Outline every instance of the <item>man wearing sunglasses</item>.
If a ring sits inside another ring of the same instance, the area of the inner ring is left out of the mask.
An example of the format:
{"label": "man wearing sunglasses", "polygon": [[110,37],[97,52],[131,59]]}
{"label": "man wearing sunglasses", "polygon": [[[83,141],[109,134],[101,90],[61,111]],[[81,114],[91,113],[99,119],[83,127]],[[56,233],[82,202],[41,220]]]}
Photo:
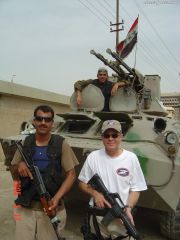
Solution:
{"label": "man wearing sunglasses", "polygon": [[[89,154],[81,170],[79,177],[81,190],[90,195],[91,196],[90,205],[92,204],[99,208],[111,207],[110,203],[106,200],[104,196],[89,185],[88,182],[95,174],[99,175],[106,187],[110,193],[118,193],[120,196],[122,201],[126,207],[125,208],[128,217],[132,224],[134,224],[133,216],[131,212],[133,208],[136,204],[139,198],[140,192],[146,190],[147,188],[146,184],[137,156],[133,153],[122,148],[121,145],[123,136],[122,133],[121,124],[116,120],[108,120],[103,123],[102,128],[102,140],[105,148],[98,150],[94,151]],[[104,237],[112,237],[112,239],[120,235],[125,236],[127,232],[119,219],[115,219],[109,223],[107,227],[100,225],[101,232]],[[99,224],[103,217],[97,217]]]}
{"label": "man wearing sunglasses", "polygon": [[[39,168],[44,181],[45,186],[52,198],[52,202],[49,210],[55,211],[60,220],[60,223],[57,229],[61,232],[65,226],[66,220],[66,211],[64,205],[63,197],[71,188],[76,178],[75,169],[74,169],[78,162],[73,151],[63,138],[58,135],[52,134],[51,131],[53,126],[54,112],[50,106],[44,105],[39,105],[34,111],[34,115],[33,124],[37,132],[25,138],[23,150],[25,154],[31,157],[33,164]],[[53,240],[57,239],[49,218],[43,210],[37,193],[32,193],[32,186],[28,181],[28,184],[24,184],[21,194],[18,199],[20,203],[21,207],[15,209],[15,214],[19,215],[21,219],[16,221],[15,239],[17,240],[21,239],[32,240]],[[17,151],[13,159],[12,164],[16,165],[18,172],[21,177],[21,184],[23,176],[32,179],[32,174],[24,161],[22,161],[19,151]],[[24,199],[28,200],[26,203]],[[26,207],[24,206],[30,204]]]}
{"label": "man wearing sunglasses", "polygon": [[128,85],[128,82],[124,80],[116,83],[114,83],[108,80],[108,72],[106,68],[99,68],[97,74],[97,79],[81,80],[77,81],[74,85],[74,89],[76,93],[76,97],[77,107],[79,108],[82,106],[83,102],[82,95],[81,93],[84,88],[90,84],[91,84],[99,88],[101,91],[104,97],[104,106],[102,110],[103,111],[110,111],[109,107],[109,103],[110,97],[115,95],[118,89],[118,88],[123,87]]}

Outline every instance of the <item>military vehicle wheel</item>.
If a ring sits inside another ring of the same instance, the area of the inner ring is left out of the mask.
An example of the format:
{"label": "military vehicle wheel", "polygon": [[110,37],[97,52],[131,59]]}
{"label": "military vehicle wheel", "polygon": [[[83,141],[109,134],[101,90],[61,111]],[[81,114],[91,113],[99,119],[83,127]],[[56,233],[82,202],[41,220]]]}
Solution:
{"label": "military vehicle wheel", "polygon": [[175,239],[180,239],[180,198],[179,201],[177,205],[175,216],[175,227],[174,225],[175,231]]}
{"label": "military vehicle wheel", "polygon": [[163,212],[161,215],[160,225],[161,231],[162,234],[169,239],[174,240],[179,240],[180,238],[180,201],[179,199],[175,214],[172,210],[172,212]]}
{"label": "military vehicle wheel", "polygon": [[169,239],[173,240],[180,239],[180,238],[175,238],[175,223],[174,225],[175,221],[175,215],[173,211],[171,212],[164,212],[161,214],[160,223],[160,228],[162,235],[168,238]]}

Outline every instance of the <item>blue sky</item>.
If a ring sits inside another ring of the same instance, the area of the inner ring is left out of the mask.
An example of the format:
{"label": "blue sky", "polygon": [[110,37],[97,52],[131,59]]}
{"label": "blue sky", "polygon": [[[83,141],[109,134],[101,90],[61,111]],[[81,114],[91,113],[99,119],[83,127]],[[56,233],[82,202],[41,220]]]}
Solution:
{"label": "blue sky", "polygon": [[[109,21],[115,22],[115,16],[116,0],[110,0],[23,0],[0,0],[0,27],[1,31],[0,36],[0,80],[8,81],[12,80],[17,83],[58,93],[68,95],[72,94],[74,81],[82,79],[95,78],[98,67],[105,66],[99,60],[89,53],[91,49],[104,55],[105,58],[112,60],[110,56],[105,52],[107,48],[115,49],[115,33],[110,33]],[[180,15],[180,0],[120,0],[120,18],[125,21],[124,26],[125,30],[120,32],[120,39],[123,40],[133,22],[139,13],[138,38],[136,68],[144,74],[159,74],[161,77],[161,92],[180,92],[180,33],[179,29]],[[134,67],[135,51],[135,49],[125,60],[130,66]]]}

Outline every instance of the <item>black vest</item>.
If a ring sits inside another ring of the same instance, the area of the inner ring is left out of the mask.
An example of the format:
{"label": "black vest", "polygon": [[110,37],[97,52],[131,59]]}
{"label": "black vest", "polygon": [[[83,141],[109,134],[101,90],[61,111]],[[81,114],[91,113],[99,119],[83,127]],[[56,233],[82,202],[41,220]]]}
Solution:
{"label": "black vest", "polygon": [[98,79],[94,79],[92,84],[99,88],[101,91],[104,97],[104,106],[102,110],[103,111],[110,111],[109,107],[109,103],[111,95],[111,91],[113,86],[113,83],[107,80],[106,82],[102,83],[100,83]]}
{"label": "black vest", "polygon": [[[47,153],[47,157],[48,155],[49,162],[48,166],[44,169],[40,171],[45,185],[46,189],[52,197],[55,195],[62,183],[62,168],[61,163],[62,145],[64,138],[58,135],[53,134],[48,144]],[[34,200],[39,200],[39,197],[34,186],[33,180],[32,182],[29,178],[30,177],[21,177],[21,194],[15,202],[17,204],[19,204],[25,207],[30,207],[31,201]],[[35,135],[33,134],[25,138],[23,147],[23,151],[32,161],[27,163],[30,165],[34,164],[33,163],[33,159],[32,158],[35,151],[36,142]]]}

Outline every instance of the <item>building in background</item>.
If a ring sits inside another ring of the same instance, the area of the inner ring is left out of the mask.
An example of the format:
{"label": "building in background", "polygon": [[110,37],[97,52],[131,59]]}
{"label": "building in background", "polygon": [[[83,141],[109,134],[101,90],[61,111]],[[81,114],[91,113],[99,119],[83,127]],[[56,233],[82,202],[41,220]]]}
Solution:
{"label": "building in background", "polygon": [[175,118],[175,109],[172,107],[165,107],[165,109],[168,113],[167,117],[170,118]]}
{"label": "building in background", "polygon": [[[69,112],[70,108],[69,105],[70,97],[64,95],[51,92],[43,90],[22,85],[11,82],[4,81],[0,80],[0,138],[19,134],[20,130],[24,126],[25,122],[28,122],[32,120],[32,115],[36,106],[43,104],[50,105],[54,109],[55,113],[62,113]],[[3,153],[1,147],[0,143],[0,162],[3,162],[5,157]]]}
{"label": "building in background", "polygon": [[[174,118],[179,119],[180,119],[180,93],[176,93],[176,92],[174,93],[162,93],[161,96],[161,101],[169,113],[174,115]],[[174,113],[173,113],[173,109],[174,109]]]}

